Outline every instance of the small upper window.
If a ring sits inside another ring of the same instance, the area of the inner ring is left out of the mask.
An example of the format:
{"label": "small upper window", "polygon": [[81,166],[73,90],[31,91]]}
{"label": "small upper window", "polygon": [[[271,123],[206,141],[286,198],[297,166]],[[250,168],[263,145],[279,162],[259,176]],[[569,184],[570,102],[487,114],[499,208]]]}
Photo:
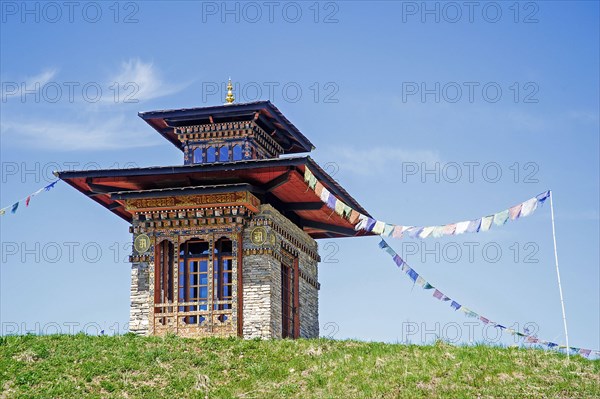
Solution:
{"label": "small upper window", "polygon": [[207,161],[205,162],[211,163],[216,162],[216,149],[213,147],[209,147],[207,150]]}
{"label": "small upper window", "polygon": [[233,161],[237,161],[242,160],[242,146],[240,145],[235,145],[233,148]]}
{"label": "small upper window", "polygon": [[224,146],[220,148],[219,155],[219,161],[221,162],[225,162],[229,160],[229,154],[228,147],[226,146]]}
{"label": "small upper window", "polygon": [[194,163],[198,164],[203,162],[203,159],[202,148],[195,148],[193,152],[193,163]]}

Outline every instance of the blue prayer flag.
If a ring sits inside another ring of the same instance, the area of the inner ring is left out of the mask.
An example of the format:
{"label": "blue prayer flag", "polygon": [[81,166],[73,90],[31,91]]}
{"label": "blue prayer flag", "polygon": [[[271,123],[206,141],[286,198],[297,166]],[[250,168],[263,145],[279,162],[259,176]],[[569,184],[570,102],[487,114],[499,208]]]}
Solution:
{"label": "blue prayer flag", "polygon": [[410,238],[414,238],[418,237],[418,236],[423,229],[422,227],[414,227],[407,230],[407,233]]}
{"label": "blue prayer flag", "polygon": [[48,191],[54,187],[55,185],[59,180],[56,180],[45,187],[45,190]]}
{"label": "blue prayer flag", "polygon": [[543,204],[549,197],[551,194],[549,189],[548,191],[547,191],[536,196],[536,198],[540,204]]}
{"label": "blue prayer flag", "polygon": [[417,282],[416,281],[418,277],[419,276],[417,272],[411,268],[409,268],[409,270],[407,272],[408,275],[413,282]]}
{"label": "blue prayer flag", "polygon": [[477,219],[470,222],[467,228],[467,232],[473,233],[474,232],[478,232],[481,224],[481,218],[479,219]]}
{"label": "blue prayer flag", "polygon": [[14,203],[11,209],[11,213],[15,214],[17,210],[19,205],[19,202]]}
{"label": "blue prayer flag", "polygon": [[396,254],[393,258],[394,261],[398,267],[402,267],[405,262],[403,260],[400,256]]}
{"label": "blue prayer flag", "polygon": [[371,218],[367,218],[366,227],[365,225],[365,230],[371,232],[376,222],[376,220]]}
{"label": "blue prayer flag", "polygon": [[336,196],[330,195],[327,202],[327,206],[332,209],[335,209],[336,204],[337,200]]}

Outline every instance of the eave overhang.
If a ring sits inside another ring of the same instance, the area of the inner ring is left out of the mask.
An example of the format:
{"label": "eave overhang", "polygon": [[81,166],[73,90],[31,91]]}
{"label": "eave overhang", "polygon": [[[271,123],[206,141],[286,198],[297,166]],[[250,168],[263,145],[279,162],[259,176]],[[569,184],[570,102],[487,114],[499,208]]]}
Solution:
{"label": "eave overhang", "polygon": [[181,109],[140,112],[138,115],[164,137],[178,148],[183,151],[183,146],[174,130],[179,127],[224,122],[254,120],[284,148],[284,154],[294,154],[312,151],[315,147],[270,101],[256,101],[258,102],[243,103],[217,106]]}
{"label": "eave overhang", "polygon": [[355,231],[352,224],[346,219],[338,215],[323,203],[313,190],[309,188],[303,178],[307,166],[318,180],[334,195],[352,208],[368,216],[367,211],[309,157],[296,157],[195,165],[185,165],[179,166],[58,172],[58,177],[103,206],[127,221],[132,222],[132,215],[124,206],[126,198],[146,198],[177,195],[208,194],[237,191],[249,191],[258,197],[262,203],[269,203],[314,238],[329,238],[373,235],[364,231]]}

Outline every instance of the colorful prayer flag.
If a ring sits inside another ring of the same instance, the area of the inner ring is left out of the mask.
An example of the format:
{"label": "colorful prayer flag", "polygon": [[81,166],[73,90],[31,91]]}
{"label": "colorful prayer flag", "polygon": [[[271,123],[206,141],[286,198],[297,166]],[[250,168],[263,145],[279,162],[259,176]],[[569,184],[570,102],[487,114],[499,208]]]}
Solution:
{"label": "colorful prayer flag", "polygon": [[388,237],[392,235],[394,228],[394,226],[389,224],[386,224],[383,231],[382,236]]}
{"label": "colorful prayer flag", "polygon": [[519,217],[521,210],[523,204],[522,203],[509,208],[509,215],[510,219],[514,221],[515,220]]}
{"label": "colorful prayer flag", "polygon": [[462,234],[466,232],[470,222],[468,221],[464,221],[456,224],[456,228],[455,233],[457,235]]}
{"label": "colorful prayer flag", "polygon": [[327,202],[326,202],[328,207],[334,210],[336,209],[336,205],[337,199],[336,197],[330,194],[328,198],[327,197]]}
{"label": "colorful prayer flag", "polygon": [[403,230],[402,226],[394,226],[393,232],[392,233],[392,237],[400,239],[403,235]]}
{"label": "colorful prayer flag", "polygon": [[371,232],[375,225],[377,221],[375,219],[368,217],[366,223],[365,228],[363,228],[367,231]]}
{"label": "colorful prayer flag", "polygon": [[343,202],[336,199],[336,202],[334,207],[336,214],[342,216],[344,212],[344,206],[345,204]]}
{"label": "colorful prayer flag", "polygon": [[434,226],[434,228],[431,234],[431,236],[435,238],[439,238],[443,236],[444,232],[444,226]]}
{"label": "colorful prayer flag", "polygon": [[586,349],[580,349],[579,352],[581,354],[585,357],[588,357],[590,355],[591,351],[592,350]]}
{"label": "colorful prayer flag", "polygon": [[482,232],[488,231],[490,228],[492,224],[494,217],[493,215],[489,215],[489,216],[484,217],[481,219],[481,223],[479,231]]}
{"label": "colorful prayer flag", "polygon": [[456,229],[456,224],[452,223],[454,224],[449,224],[444,226],[443,229],[443,234],[446,235],[453,235]]}
{"label": "colorful prayer flag", "polygon": [[536,196],[536,198],[539,203],[543,205],[544,202],[550,197],[551,193],[551,191],[549,190]]}
{"label": "colorful prayer flag", "polygon": [[376,221],[376,222],[373,227],[372,232],[376,234],[380,235],[383,233],[385,225],[385,223],[381,221]]}
{"label": "colorful prayer flag", "polygon": [[405,263],[403,259],[398,255],[396,254],[393,258],[393,259],[397,266],[401,268]]}
{"label": "colorful prayer flag", "polygon": [[479,232],[480,227],[481,223],[481,219],[475,219],[477,220],[470,221],[467,231],[471,233],[475,232]]}
{"label": "colorful prayer flag", "polygon": [[47,192],[48,191],[54,187],[59,180],[57,180],[53,182],[48,185],[44,188]]}
{"label": "colorful prayer flag", "polygon": [[505,210],[495,214],[493,219],[493,223],[498,226],[504,225],[508,219],[509,215],[509,210]]}
{"label": "colorful prayer flag", "polygon": [[324,189],[324,186],[319,182],[317,182],[314,190],[316,195],[320,198],[321,198],[321,195]]}
{"label": "colorful prayer flag", "polygon": [[433,225],[429,227],[424,227],[419,234],[419,238],[424,239],[431,235],[434,229]]}
{"label": "colorful prayer flag", "polygon": [[520,217],[524,217],[528,216],[532,213],[534,212],[537,207],[537,202],[538,204],[537,198],[534,197],[524,202],[521,209]]}
{"label": "colorful prayer flag", "polygon": [[416,282],[417,278],[419,277],[418,273],[411,268],[408,269],[407,274],[412,281],[415,282]]}
{"label": "colorful prayer flag", "polygon": [[355,210],[352,210],[350,214],[349,221],[352,225],[353,224],[357,223],[361,215],[360,213]]}

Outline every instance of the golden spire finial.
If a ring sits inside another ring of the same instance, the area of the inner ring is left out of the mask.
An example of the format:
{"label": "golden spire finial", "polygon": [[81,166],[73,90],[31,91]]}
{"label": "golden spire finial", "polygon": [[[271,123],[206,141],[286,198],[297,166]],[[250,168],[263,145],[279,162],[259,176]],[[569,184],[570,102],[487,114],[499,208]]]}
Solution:
{"label": "golden spire finial", "polygon": [[233,88],[231,80],[231,78],[229,78],[227,88],[227,92],[226,101],[225,105],[231,105],[235,100],[235,98],[233,94]]}

